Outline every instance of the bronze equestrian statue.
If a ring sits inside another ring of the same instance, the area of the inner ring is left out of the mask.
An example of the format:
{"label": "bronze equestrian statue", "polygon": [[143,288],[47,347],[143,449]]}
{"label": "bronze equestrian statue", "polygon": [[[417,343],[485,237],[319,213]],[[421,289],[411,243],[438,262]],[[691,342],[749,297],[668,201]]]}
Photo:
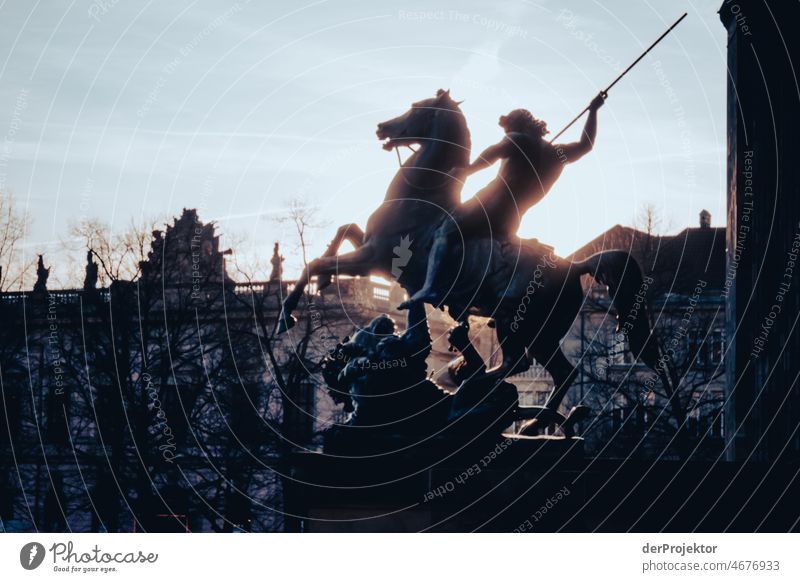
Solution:
{"label": "bronze equestrian statue", "polygon": [[[333,275],[359,276],[376,275],[396,279],[412,298],[424,288],[428,273],[428,258],[437,238],[446,240],[442,260],[434,264],[435,281],[447,281],[447,288],[434,290],[437,300],[460,325],[466,327],[469,315],[493,318],[503,355],[501,364],[486,372],[488,380],[497,382],[528,369],[533,358],[552,375],[555,386],[544,407],[518,407],[516,419],[530,418],[540,427],[555,424],[564,425],[566,420],[557,410],[578,372],[561,351],[560,340],[567,334],[585,298],[579,277],[587,273],[608,287],[618,322],[625,321],[624,331],[633,354],[668,381],[659,363],[660,353],[651,333],[646,307],[635,302],[642,285],[641,268],[625,250],[605,251],[574,263],[552,255],[547,246],[517,238],[507,225],[499,238],[479,229],[474,236],[451,236],[452,226],[465,214],[459,199],[470,157],[470,135],[463,113],[447,91],[439,90],[435,97],[416,102],[405,114],[379,124],[376,132],[385,150],[417,145],[413,154],[403,163],[388,187],[383,203],[369,218],[364,232],[355,224],[342,225],[322,257],[310,262],[283,303],[277,330],[284,331],[295,324],[292,315],[311,277],[317,277],[318,290],[328,286]],[[553,166],[553,155],[558,156],[559,146],[543,146],[537,151],[533,139],[509,136],[499,154],[507,168],[517,146],[521,149],[520,155],[539,159],[523,177],[524,193],[506,189],[507,196],[523,196],[526,208],[543,196],[561,171],[561,164]],[[392,275],[395,250],[402,241],[410,242],[407,264]],[[586,141],[560,147],[568,162],[586,149]],[[356,246],[352,252],[336,255],[344,239]],[[478,160],[478,167],[493,159],[492,153]],[[593,125],[588,126],[589,145],[594,139]],[[602,95],[593,102],[595,111],[602,103]],[[501,179],[509,180],[501,167]],[[507,218],[512,226],[518,217]],[[538,169],[539,179],[531,179]],[[503,200],[504,209],[511,203]]]}
{"label": "bronze equestrian statue", "polygon": [[580,141],[566,144],[551,144],[543,139],[548,132],[546,123],[536,118],[526,109],[517,109],[499,118],[499,124],[507,133],[499,143],[488,148],[471,164],[463,169],[464,178],[501,160],[501,165],[497,177],[454,212],[451,220],[445,220],[437,231],[428,261],[428,268],[424,286],[399,308],[406,309],[418,301],[438,305],[442,299],[442,285],[438,276],[448,248],[455,244],[457,235],[465,239],[484,237],[495,237],[503,239],[515,236],[523,215],[534,205],[544,198],[560,175],[565,165],[578,160],[593,149],[597,129],[597,110],[604,104],[605,94],[600,94],[590,103],[589,114]]}

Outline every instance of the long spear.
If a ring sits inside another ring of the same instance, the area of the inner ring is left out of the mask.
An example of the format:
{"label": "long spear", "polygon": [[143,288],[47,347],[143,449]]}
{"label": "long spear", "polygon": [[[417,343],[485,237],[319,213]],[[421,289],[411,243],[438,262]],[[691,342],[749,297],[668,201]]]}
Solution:
{"label": "long spear", "polygon": [[[631,64],[621,73],[616,77],[612,83],[601,92],[605,96],[612,87],[619,81],[637,64],[663,39],[689,14],[685,13],[679,18],[662,34]],[[574,118],[549,141],[552,143],[568,129],[589,110],[590,106],[588,106],[583,110]]]}

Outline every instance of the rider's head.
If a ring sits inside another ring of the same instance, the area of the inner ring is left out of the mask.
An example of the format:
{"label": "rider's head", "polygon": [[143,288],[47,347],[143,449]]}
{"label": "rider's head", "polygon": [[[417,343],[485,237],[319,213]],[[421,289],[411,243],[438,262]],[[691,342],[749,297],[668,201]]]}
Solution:
{"label": "rider's head", "polygon": [[547,126],[545,122],[536,118],[526,109],[516,109],[505,115],[501,116],[499,120],[499,124],[506,132],[527,133],[537,137],[542,137],[548,133]]}

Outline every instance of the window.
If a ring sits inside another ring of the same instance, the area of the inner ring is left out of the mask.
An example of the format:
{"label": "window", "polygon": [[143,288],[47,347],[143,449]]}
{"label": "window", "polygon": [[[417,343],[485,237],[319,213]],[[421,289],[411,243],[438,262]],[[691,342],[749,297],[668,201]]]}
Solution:
{"label": "window", "polygon": [[700,426],[701,436],[705,434],[708,438],[724,438],[724,410],[723,406],[724,400],[724,395],[722,391],[716,390],[709,393],[709,398],[702,406]]}
{"label": "window", "polygon": [[640,405],[643,411],[642,415],[643,429],[646,433],[653,425],[658,417],[658,413],[654,410],[655,404],[655,393],[651,390],[642,395]]}
{"label": "window", "polygon": [[544,372],[544,368],[537,363],[532,363],[530,367],[525,371],[514,375],[513,378],[518,379],[530,379],[532,380],[541,378]]}
{"label": "window", "polygon": [[617,431],[621,429],[624,423],[625,417],[625,409],[617,407],[612,410],[612,426],[614,431]]}
{"label": "window", "polygon": [[719,366],[723,361],[725,349],[725,335],[723,329],[720,328],[709,331],[706,335],[701,335],[702,332],[698,331],[692,337],[692,348],[697,352],[696,363],[697,367],[712,367]]}
{"label": "window", "polygon": [[373,287],[373,298],[383,301],[389,301],[390,295],[389,289],[384,288],[380,287]]}
{"label": "window", "polygon": [[699,407],[696,407],[687,414],[686,419],[686,429],[689,434],[695,437],[697,437],[701,435],[704,423],[701,420],[705,421],[705,417],[701,416]]}
{"label": "window", "polygon": [[611,342],[612,348],[610,354],[611,365],[621,365],[628,364],[632,362],[631,354],[627,347],[624,334],[614,332],[611,338]]}
{"label": "window", "polygon": [[725,350],[725,334],[724,329],[716,329],[710,334],[709,339],[710,343],[709,350],[710,360],[711,364],[716,365],[722,363]]}
{"label": "window", "polygon": [[536,405],[543,406],[545,405],[549,396],[550,392],[548,391],[536,391]]}
{"label": "window", "polygon": [[535,393],[528,390],[524,390],[520,389],[518,392],[519,404],[521,406],[532,406],[536,404]]}
{"label": "window", "polygon": [[720,408],[716,410],[709,410],[707,414],[701,417],[699,424],[699,436],[709,438],[720,438],[724,437],[723,413]]}
{"label": "window", "polygon": [[712,426],[711,434],[716,437],[723,438],[725,437],[724,412],[724,408],[721,408],[718,413],[714,419]]}

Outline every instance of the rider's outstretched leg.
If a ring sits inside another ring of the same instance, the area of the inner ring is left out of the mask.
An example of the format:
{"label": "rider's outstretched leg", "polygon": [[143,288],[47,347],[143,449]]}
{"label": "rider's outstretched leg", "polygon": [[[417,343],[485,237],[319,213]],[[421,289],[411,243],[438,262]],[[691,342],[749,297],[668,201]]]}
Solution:
{"label": "rider's outstretched leg", "polygon": [[429,303],[436,306],[443,300],[444,294],[438,281],[448,244],[452,236],[458,230],[455,221],[447,220],[437,229],[431,249],[428,256],[426,279],[422,288],[411,296],[408,300],[399,305],[398,309],[403,310],[419,303]]}

